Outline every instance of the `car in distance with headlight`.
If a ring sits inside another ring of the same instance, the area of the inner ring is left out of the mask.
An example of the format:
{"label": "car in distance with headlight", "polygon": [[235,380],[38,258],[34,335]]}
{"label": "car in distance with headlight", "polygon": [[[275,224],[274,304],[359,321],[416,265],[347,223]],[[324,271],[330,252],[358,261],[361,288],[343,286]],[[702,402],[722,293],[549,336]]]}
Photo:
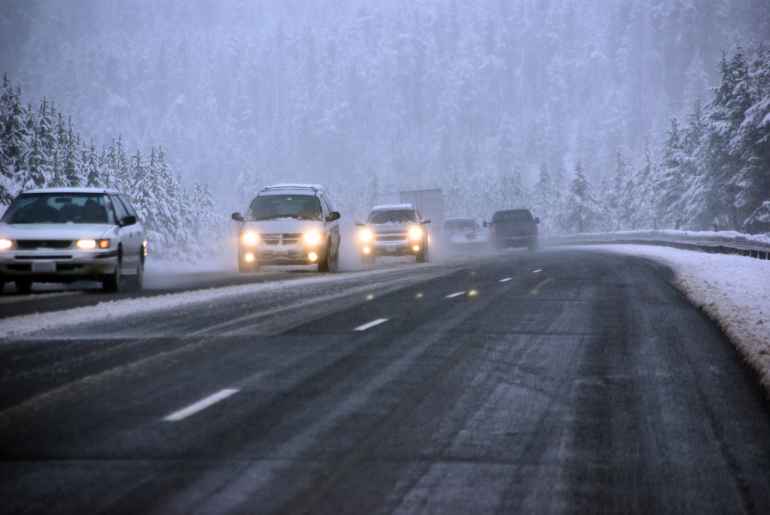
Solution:
{"label": "car in distance with headlight", "polygon": [[475,219],[464,217],[453,217],[445,220],[442,232],[443,240],[447,247],[452,250],[468,250],[479,249],[485,246],[487,242],[481,227]]}
{"label": "car in distance with headlight", "polygon": [[539,218],[534,217],[529,209],[511,209],[494,212],[491,222],[483,224],[489,227],[490,234],[489,235],[491,243],[495,248],[500,249],[507,247],[526,247],[531,251],[535,251],[538,246],[538,225],[540,222]]}
{"label": "car in distance with headlight", "polygon": [[338,221],[340,217],[324,188],[318,185],[294,184],[279,184],[263,188],[252,201],[246,214],[232,213],[232,219],[239,223],[238,264],[240,272],[255,272],[263,265],[305,265],[316,264],[320,273],[337,271],[341,239]]}
{"label": "car in distance with headlight", "polygon": [[140,289],[142,285],[147,246],[144,228],[128,198],[117,190],[97,188],[47,188],[25,191],[18,195],[0,219],[0,284],[13,281],[20,293],[29,292],[34,282],[69,282],[81,280],[101,281],[104,290],[113,292],[120,291],[129,275],[135,288]]}
{"label": "car in distance with headlight", "polygon": [[373,207],[365,223],[358,223],[357,245],[362,261],[366,264],[374,263],[377,256],[397,256],[414,255],[419,263],[428,261],[429,257],[430,236],[426,227],[430,220],[422,218],[421,214],[411,203],[382,205]]}

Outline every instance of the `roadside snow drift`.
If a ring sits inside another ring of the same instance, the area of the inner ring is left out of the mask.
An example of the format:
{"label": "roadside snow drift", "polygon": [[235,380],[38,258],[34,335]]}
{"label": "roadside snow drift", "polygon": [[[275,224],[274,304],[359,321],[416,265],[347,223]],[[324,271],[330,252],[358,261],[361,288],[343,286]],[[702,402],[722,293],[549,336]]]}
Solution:
{"label": "roadside snow drift", "polygon": [[641,245],[603,245],[583,247],[592,249],[651,258],[673,268],[676,286],[686,294],[691,302],[702,309],[719,324],[747,361],[759,374],[762,383],[770,396],[770,261],[759,260],[740,256],[713,254]]}

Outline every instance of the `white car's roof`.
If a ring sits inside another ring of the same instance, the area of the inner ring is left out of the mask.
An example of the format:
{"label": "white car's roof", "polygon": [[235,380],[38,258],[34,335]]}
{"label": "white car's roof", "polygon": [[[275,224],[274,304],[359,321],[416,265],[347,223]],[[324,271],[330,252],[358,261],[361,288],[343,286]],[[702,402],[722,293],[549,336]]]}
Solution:
{"label": "white car's roof", "polygon": [[409,203],[402,203],[400,204],[389,204],[377,205],[372,208],[371,211],[390,210],[413,210],[414,206]]}
{"label": "white car's roof", "polygon": [[28,190],[25,190],[21,193],[52,193],[56,194],[71,193],[102,193],[119,194],[118,190],[107,188],[83,187],[58,187],[56,188],[40,188]]}

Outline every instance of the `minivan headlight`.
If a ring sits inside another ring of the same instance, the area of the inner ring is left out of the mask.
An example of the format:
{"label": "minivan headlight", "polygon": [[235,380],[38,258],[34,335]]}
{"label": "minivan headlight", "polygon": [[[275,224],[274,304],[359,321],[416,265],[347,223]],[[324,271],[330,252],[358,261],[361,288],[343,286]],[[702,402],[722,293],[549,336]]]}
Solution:
{"label": "minivan headlight", "polygon": [[369,227],[363,227],[358,232],[358,236],[359,240],[363,243],[371,243],[374,239],[374,232]]}
{"label": "minivan headlight", "polygon": [[303,235],[303,241],[306,245],[311,246],[316,246],[320,244],[322,240],[321,232],[315,229],[307,230]]}
{"label": "minivan headlight", "polygon": [[244,231],[241,236],[241,241],[244,246],[252,247],[257,246],[260,242],[260,236],[257,232],[253,231]]}
{"label": "minivan headlight", "polygon": [[6,238],[0,238],[0,251],[4,251],[12,249],[15,243],[11,240]]}

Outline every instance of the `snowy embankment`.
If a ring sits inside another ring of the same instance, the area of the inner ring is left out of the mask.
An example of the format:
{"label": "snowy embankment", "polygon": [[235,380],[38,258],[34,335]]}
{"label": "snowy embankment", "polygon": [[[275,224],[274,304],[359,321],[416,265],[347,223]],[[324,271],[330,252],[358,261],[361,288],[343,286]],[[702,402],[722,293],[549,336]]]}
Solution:
{"label": "snowy embankment", "polygon": [[688,296],[691,302],[703,310],[720,325],[745,359],[757,372],[766,391],[770,394],[770,262],[741,256],[711,254],[654,246],[616,244],[618,245],[588,246],[584,247],[609,252],[628,254],[649,258],[669,266],[675,272],[675,285]]}
{"label": "snowy embankment", "polygon": [[631,231],[622,231],[598,233],[582,233],[553,237],[552,241],[558,243],[562,241],[570,242],[617,241],[648,241],[652,243],[676,243],[733,246],[741,248],[751,247],[762,248],[770,248],[770,234],[749,234],[732,231],[695,231],[673,230],[633,230]]}

